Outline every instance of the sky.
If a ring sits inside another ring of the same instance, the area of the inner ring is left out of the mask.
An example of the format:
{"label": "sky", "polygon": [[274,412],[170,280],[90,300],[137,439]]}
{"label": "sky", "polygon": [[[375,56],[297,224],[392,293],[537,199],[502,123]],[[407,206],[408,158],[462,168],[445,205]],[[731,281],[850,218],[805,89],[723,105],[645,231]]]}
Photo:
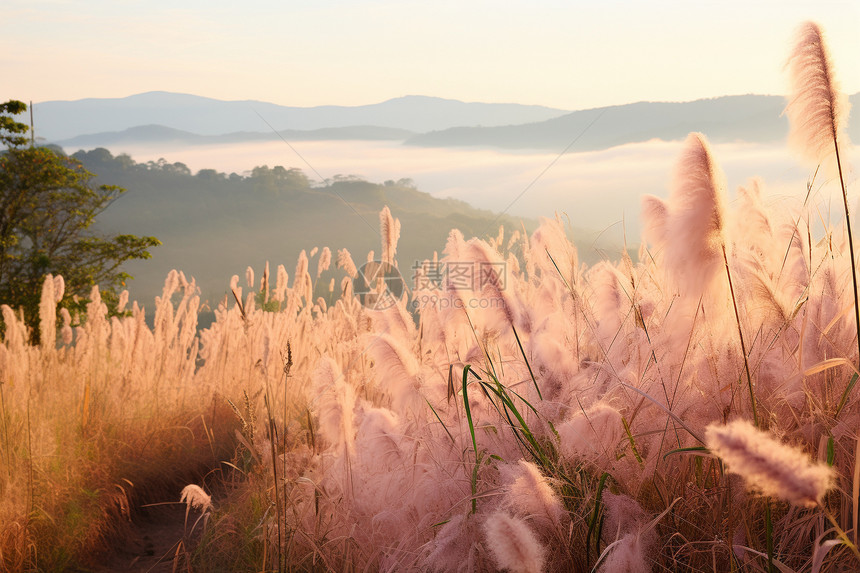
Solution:
{"label": "sky", "polygon": [[536,104],[570,110],[642,101],[681,101],[743,93],[784,94],[787,81],[783,68],[795,27],[808,18],[819,22],[825,30],[844,92],[860,92],[860,3],[853,1],[608,1],[558,0],[545,1],[399,0],[180,1],[145,0],[4,0],[0,23],[0,100],[42,101],[125,96],[154,90],[180,92],[228,100],[252,99],[293,106],[370,104],[405,95],[425,95],[470,101]]}

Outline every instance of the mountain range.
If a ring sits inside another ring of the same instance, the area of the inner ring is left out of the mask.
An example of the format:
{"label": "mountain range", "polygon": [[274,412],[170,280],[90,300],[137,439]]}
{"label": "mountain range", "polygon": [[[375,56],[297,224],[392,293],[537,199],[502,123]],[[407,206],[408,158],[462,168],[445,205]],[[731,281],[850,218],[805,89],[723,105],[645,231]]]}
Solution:
{"label": "mountain range", "polygon": [[406,96],[371,105],[344,106],[291,107],[258,101],[223,101],[194,95],[163,92],[149,92],[122,98],[106,98],[34,103],[36,134],[53,143],[81,135],[108,132],[117,132],[144,125],[159,125],[206,136],[243,132],[271,133],[273,129],[310,130],[359,126],[372,126],[405,130],[418,133],[466,125],[480,125],[493,126],[534,122],[562,115],[567,111],[545,107],[510,104],[467,103],[454,100],[421,96]]}
{"label": "mountain range", "polygon": [[[507,149],[563,150],[569,146],[574,151],[594,150],[653,139],[680,140],[692,131],[701,131],[714,142],[741,141],[767,143],[784,140],[789,126],[783,113],[785,98],[778,96],[754,95],[729,96],[685,102],[643,102],[574,111],[515,104],[473,103],[423,96],[406,96],[371,105],[348,107],[344,106],[290,107],[255,101],[223,101],[185,94],[150,92],[123,98],[41,102],[34,105],[37,137],[70,149],[104,147],[115,149],[125,144],[146,143],[222,144],[283,139],[294,141],[321,140],[393,140],[412,146],[435,147],[489,147]],[[855,123],[849,134],[856,140],[860,135],[860,123]],[[853,104],[860,103],[860,93],[850,97]]]}
{"label": "mountain range", "polygon": [[132,127],[116,132],[106,132],[81,135],[71,138],[54,142],[62,147],[71,149],[104,147],[113,149],[125,145],[147,143],[164,143],[194,145],[243,143],[257,141],[274,141],[282,138],[295,141],[376,140],[389,140],[402,141],[410,138],[416,133],[403,129],[374,126],[356,126],[323,128],[311,130],[285,130],[265,132],[236,132],[217,135],[204,135],[155,124]]}
{"label": "mountain range", "polygon": [[788,131],[788,121],[782,114],[786,101],[781,96],[742,95],[729,96],[678,103],[664,102],[643,102],[577,111],[547,120],[518,125],[469,127],[463,126],[414,135],[407,140],[406,144],[431,147],[468,146],[488,146],[511,149],[561,149],[574,142],[578,151],[605,149],[619,145],[659,139],[666,141],[680,140],[693,131],[702,132],[713,142],[741,141],[763,143],[777,142],[784,139]]}

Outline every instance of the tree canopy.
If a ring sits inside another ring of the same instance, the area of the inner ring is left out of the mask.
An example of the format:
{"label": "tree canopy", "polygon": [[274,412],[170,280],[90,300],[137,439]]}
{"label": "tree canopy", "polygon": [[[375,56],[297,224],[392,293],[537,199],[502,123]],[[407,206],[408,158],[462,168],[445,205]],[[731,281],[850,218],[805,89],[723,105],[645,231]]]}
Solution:
{"label": "tree canopy", "polygon": [[[26,321],[33,327],[37,324],[42,282],[48,274],[62,275],[66,285],[61,305],[72,307],[86,299],[93,285],[99,285],[103,298],[116,301],[117,291],[131,277],[120,269],[126,260],[150,258],[149,249],[162,244],[155,237],[128,235],[103,236],[90,229],[97,217],[126,190],[112,185],[94,185],[92,181],[95,176],[74,159],[53,148],[27,145],[27,125],[14,121],[13,116],[28,109],[22,102],[12,100],[0,105],[0,143],[7,149],[0,151],[0,303],[23,310]],[[38,339],[38,328],[32,328],[34,341]]]}

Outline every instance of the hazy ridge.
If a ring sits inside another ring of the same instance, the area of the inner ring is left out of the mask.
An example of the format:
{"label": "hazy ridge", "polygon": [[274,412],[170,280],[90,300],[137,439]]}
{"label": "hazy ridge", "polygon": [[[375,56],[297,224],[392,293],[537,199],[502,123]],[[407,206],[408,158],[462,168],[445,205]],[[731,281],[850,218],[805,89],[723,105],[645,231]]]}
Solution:
{"label": "hazy ridge", "polygon": [[236,132],[218,135],[202,135],[160,125],[144,125],[126,129],[118,132],[106,132],[82,135],[55,142],[63,147],[74,148],[114,147],[118,146],[143,143],[178,143],[192,145],[244,143],[255,141],[275,141],[283,138],[295,141],[380,140],[405,140],[415,133],[404,129],[373,126],[359,126],[323,128],[312,130],[283,130],[276,133],[248,132]]}
{"label": "hazy ridge", "polygon": [[219,135],[238,132],[254,132],[271,133],[272,129],[311,130],[357,126],[373,126],[419,132],[464,125],[502,125],[538,121],[565,114],[565,110],[516,104],[500,104],[470,103],[423,96],[406,96],[371,105],[351,106],[290,107],[257,101],[224,101],[192,95],[163,92],[149,92],[122,98],[106,98],[34,103],[37,135],[51,141],[60,141],[81,135],[105,132],[116,132],[143,125],[160,125],[201,135]]}
{"label": "hazy ridge", "polygon": [[[71,148],[113,147],[144,142],[155,143],[221,144],[282,139],[297,141],[343,140],[382,140],[403,141],[406,145],[430,147],[489,147],[505,149],[561,150],[574,143],[574,150],[583,151],[604,149],[624,144],[658,139],[666,141],[682,140],[690,131],[701,131],[713,142],[738,142],[769,143],[784,140],[788,129],[787,119],[782,114],[786,102],[782,96],[746,95],[728,96],[685,102],[642,102],[576,111],[512,104],[469,103],[423,96],[408,96],[366,106],[324,106],[304,108],[288,107],[258,101],[230,102],[182,94],[152,92],[116,99],[89,99],[66,102],[35,103],[36,131],[40,139]],[[860,137],[860,125],[850,129],[851,137]],[[860,93],[850,97],[854,104],[860,103]]]}

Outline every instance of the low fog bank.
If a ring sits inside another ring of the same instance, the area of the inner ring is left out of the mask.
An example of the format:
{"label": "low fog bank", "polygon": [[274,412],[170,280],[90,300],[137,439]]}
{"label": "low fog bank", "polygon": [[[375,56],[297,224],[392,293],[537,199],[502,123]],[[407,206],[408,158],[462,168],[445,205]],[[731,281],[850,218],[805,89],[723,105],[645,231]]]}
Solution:
{"label": "low fog bank", "polygon": [[[654,141],[628,144],[600,151],[570,152],[563,155],[541,152],[517,152],[475,148],[414,148],[394,142],[354,141],[321,141],[293,143],[292,148],[283,142],[258,142],[228,145],[168,146],[133,145],[110,151],[128,153],[139,163],[162,158],[186,164],[192,171],[207,169],[244,174],[259,165],[294,167],[303,170],[310,179],[322,180],[341,175],[356,175],[373,182],[411,178],[418,189],[439,197],[451,197],[465,201],[474,206],[519,217],[535,218],[560,213],[574,226],[588,230],[604,239],[621,240],[626,232],[628,244],[636,244],[640,238],[639,205],[643,193],[666,197],[681,142]],[[766,201],[801,204],[814,168],[800,163],[785,145],[773,144],[732,143],[713,145],[713,152],[726,174],[730,199],[734,197],[738,186],[747,185],[752,177],[761,177]],[[828,183],[820,174],[815,183],[812,204],[838,218],[839,210],[829,207],[839,191],[838,184]],[[852,164],[860,162],[860,153],[851,152]],[[853,183],[857,174],[851,173],[848,180]]]}

